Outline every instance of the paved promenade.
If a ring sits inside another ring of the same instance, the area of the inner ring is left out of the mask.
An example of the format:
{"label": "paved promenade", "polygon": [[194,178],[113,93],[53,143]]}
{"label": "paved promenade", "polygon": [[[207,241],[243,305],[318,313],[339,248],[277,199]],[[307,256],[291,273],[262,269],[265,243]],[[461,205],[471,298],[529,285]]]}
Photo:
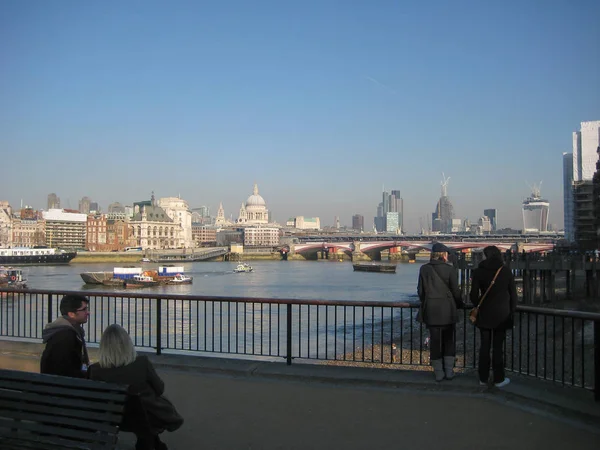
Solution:
{"label": "paved promenade", "polygon": [[[506,391],[481,389],[473,374],[460,375],[452,382],[434,383],[431,373],[423,372],[294,364],[290,368],[281,363],[194,357],[175,355],[151,356],[167,386],[166,392],[187,421],[178,432],[163,435],[170,449],[299,449],[472,449],[560,449],[569,448],[581,450],[600,448],[600,405],[594,403],[590,393],[519,377]],[[0,367],[37,371],[40,345],[0,341]],[[134,436],[123,432],[118,448],[125,450],[133,449]]]}

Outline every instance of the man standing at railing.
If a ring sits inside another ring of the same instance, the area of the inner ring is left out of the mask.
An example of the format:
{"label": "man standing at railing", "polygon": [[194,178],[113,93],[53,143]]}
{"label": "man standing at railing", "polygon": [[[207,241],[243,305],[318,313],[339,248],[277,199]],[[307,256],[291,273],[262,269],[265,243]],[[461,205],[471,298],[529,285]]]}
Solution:
{"label": "man standing at railing", "polygon": [[458,309],[464,306],[458,284],[456,268],[448,264],[448,257],[449,249],[441,243],[435,243],[431,250],[430,262],[420,267],[417,291],[421,302],[421,306],[418,319],[427,326],[430,336],[430,362],[434,370],[435,380],[440,382],[444,379],[451,380],[454,376],[454,370],[456,349],[455,342],[455,325],[458,320]]}
{"label": "man standing at railing", "polygon": [[83,325],[87,322],[89,316],[88,299],[81,295],[65,295],[60,302],[61,317],[46,325],[42,334],[43,341],[46,345],[41,357],[40,371],[41,373],[80,378],[86,378],[89,361],[85,340]]}

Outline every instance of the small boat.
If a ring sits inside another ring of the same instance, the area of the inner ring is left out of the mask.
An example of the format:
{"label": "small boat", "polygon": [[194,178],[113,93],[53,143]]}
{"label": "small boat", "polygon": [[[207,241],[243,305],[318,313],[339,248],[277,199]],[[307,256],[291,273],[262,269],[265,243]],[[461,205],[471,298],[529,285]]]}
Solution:
{"label": "small boat", "polygon": [[192,284],[193,278],[180,273],[177,273],[172,279],[162,282],[163,284],[170,285],[191,284]]}
{"label": "small boat", "polygon": [[235,272],[233,273],[252,272],[254,268],[247,263],[241,263],[237,265],[237,266],[233,271]]}
{"label": "small boat", "polygon": [[150,263],[151,261],[150,259],[145,257],[146,258],[142,258],[141,261],[143,263]]}
{"label": "small boat", "polygon": [[4,267],[0,266],[0,288],[21,289],[27,288],[27,280],[23,276],[22,269],[11,267]]}
{"label": "small boat", "polygon": [[96,284],[100,285],[102,284],[106,284],[105,281],[111,280],[114,276],[113,272],[103,271],[98,272],[86,272],[80,273],[80,276],[84,282],[84,283],[89,284]]}
{"label": "small boat", "polygon": [[354,263],[353,266],[354,271],[374,272],[387,273],[396,273],[396,265],[388,263]]}
{"label": "small boat", "polygon": [[125,288],[147,287],[158,286],[159,282],[149,275],[145,275],[141,274],[142,275],[136,275],[129,279],[124,280]]}

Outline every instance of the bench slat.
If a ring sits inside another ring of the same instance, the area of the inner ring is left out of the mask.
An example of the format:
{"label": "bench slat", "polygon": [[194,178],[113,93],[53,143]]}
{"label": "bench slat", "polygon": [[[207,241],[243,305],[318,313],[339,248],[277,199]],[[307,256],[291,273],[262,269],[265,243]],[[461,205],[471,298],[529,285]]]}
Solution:
{"label": "bench slat", "polygon": [[117,442],[103,444],[84,442],[86,443],[54,438],[49,438],[35,433],[25,434],[20,434],[14,434],[13,437],[0,437],[0,448],[3,450],[22,449],[49,450],[66,449],[71,450],[75,449],[88,450],[96,449],[100,450],[105,449],[114,449]]}
{"label": "bench slat", "polygon": [[63,396],[69,398],[73,398],[94,399],[108,401],[117,401],[123,398],[126,392],[114,392],[108,389],[106,392],[98,391],[89,391],[85,389],[70,389],[51,385],[31,384],[21,381],[0,381],[0,387],[4,389],[17,390],[22,390],[27,392],[31,392],[51,394],[57,396]]}
{"label": "bench slat", "polygon": [[74,378],[55,375],[42,374],[29,372],[17,371],[5,369],[0,369],[0,386],[5,381],[24,381],[32,383],[45,384],[55,386],[60,386],[68,388],[80,388],[87,391],[104,390],[108,390],[118,392],[127,392],[127,386],[80,378]]}
{"label": "bench slat", "polygon": [[[3,418],[42,423],[48,426],[55,426],[57,429],[65,426],[81,427],[82,431],[87,429],[92,430],[92,433],[98,432],[116,433],[119,420],[115,421],[105,420],[101,417],[93,421],[53,415],[45,415],[28,411],[10,410],[7,409],[2,411]],[[3,421],[0,418],[0,423]]]}
{"label": "bench slat", "polygon": [[67,441],[71,440],[75,442],[82,442],[80,441],[91,442],[104,443],[116,441],[116,437],[117,427],[115,427],[115,431],[112,435],[105,432],[95,433],[92,431],[88,431],[63,427],[51,426],[36,422],[12,421],[0,420],[0,436],[7,436],[13,433],[14,430],[18,431],[25,431],[25,435],[38,433],[44,435],[44,439],[49,440],[57,438]]}
{"label": "bench slat", "polygon": [[[95,421],[117,423],[121,420],[121,415],[112,411],[100,413],[96,411],[91,411],[84,409],[72,410],[61,405],[53,405],[51,406],[37,403],[33,404],[18,400],[14,401],[10,400],[8,401],[0,399],[0,410],[14,410],[48,415],[52,416],[73,417]],[[119,411],[123,408],[119,405],[110,405],[115,407],[115,411]]]}
{"label": "bench slat", "polygon": [[77,415],[79,410],[93,410],[98,409],[105,411],[120,412],[123,406],[119,403],[107,403],[96,401],[92,401],[44,395],[36,393],[13,391],[4,390],[0,388],[0,399],[26,401],[32,404],[49,405],[57,406],[64,409],[68,415],[68,410],[74,410],[73,414]]}

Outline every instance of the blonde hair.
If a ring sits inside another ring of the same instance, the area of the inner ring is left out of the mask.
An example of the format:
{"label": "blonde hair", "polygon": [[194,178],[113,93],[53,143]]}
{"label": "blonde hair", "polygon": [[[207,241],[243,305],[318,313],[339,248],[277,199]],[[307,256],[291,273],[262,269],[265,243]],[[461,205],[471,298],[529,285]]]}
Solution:
{"label": "blonde hair", "polygon": [[112,368],[124,366],[135,361],[137,355],[132,341],[126,330],[118,324],[112,324],[105,329],[101,337],[99,345],[99,363],[101,368]]}

